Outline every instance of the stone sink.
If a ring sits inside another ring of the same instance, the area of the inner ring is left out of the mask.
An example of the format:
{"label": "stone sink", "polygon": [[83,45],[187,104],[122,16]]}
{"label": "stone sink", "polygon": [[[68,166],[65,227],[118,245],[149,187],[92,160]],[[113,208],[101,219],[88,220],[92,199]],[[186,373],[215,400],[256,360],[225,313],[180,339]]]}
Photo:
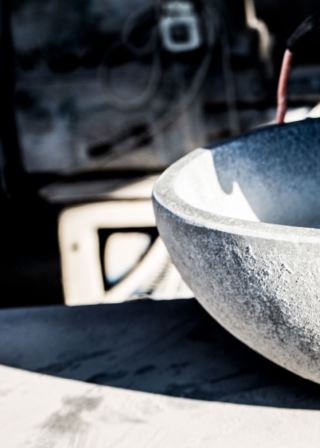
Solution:
{"label": "stone sink", "polygon": [[155,185],[153,198],[158,228],[174,263],[200,303],[227,330],[250,347],[279,365],[305,378],[320,383],[320,229],[320,149],[320,120],[307,120],[293,124],[264,128],[214,147],[198,149],[174,164],[160,178]]}

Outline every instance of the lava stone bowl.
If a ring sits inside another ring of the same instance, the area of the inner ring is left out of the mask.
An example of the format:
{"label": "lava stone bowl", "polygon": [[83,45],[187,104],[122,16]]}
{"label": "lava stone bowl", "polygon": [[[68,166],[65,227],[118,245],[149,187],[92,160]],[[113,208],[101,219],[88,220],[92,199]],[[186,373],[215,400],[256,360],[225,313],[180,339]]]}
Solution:
{"label": "lava stone bowl", "polygon": [[155,185],[153,199],[158,228],[174,263],[200,303],[223,327],[250,347],[281,366],[303,377],[320,383],[320,229],[320,172],[320,120],[307,120],[293,124],[264,128],[214,147],[198,149],[174,164],[160,178]]}

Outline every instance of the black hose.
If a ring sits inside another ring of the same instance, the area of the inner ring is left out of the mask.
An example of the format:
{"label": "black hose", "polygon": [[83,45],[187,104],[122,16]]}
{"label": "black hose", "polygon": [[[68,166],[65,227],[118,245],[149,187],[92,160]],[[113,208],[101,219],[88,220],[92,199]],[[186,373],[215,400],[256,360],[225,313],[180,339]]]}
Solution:
{"label": "black hose", "polygon": [[290,37],[287,42],[287,49],[291,51],[292,54],[300,53],[314,42],[314,40],[320,37],[320,9],[313,14],[305,19],[296,29]]}

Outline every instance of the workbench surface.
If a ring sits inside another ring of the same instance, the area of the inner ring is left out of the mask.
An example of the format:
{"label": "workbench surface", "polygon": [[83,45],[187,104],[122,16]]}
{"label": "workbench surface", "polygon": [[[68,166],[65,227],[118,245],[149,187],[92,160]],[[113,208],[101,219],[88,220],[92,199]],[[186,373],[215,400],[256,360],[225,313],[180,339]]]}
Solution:
{"label": "workbench surface", "polygon": [[71,308],[57,307],[0,311],[0,447],[54,448],[75,447],[83,448],[136,447],[239,447],[320,447],[320,387],[292,375],[259,356],[232,337],[207,315],[195,300],[160,301],[142,300],[114,305],[103,305]]}

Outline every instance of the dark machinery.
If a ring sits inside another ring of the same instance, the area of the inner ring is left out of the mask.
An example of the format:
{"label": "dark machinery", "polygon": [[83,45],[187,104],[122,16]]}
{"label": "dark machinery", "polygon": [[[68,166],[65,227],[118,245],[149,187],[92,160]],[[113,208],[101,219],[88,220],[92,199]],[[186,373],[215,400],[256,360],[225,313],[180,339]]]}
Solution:
{"label": "dark machinery", "polygon": [[[1,225],[2,245],[0,286],[11,291],[10,305],[14,296],[28,294],[34,297],[33,303],[54,302],[62,299],[56,229],[58,212],[67,204],[86,199],[89,190],[91,199],[95,198],[95,182],[135,178],[140,175],[159,172],[176,159],[200,144],[234,135],[274,119],[277,78],[287,37],[305,17],[317,7],[317,1],[309,0],[302,2],[267,0],[121,0],[64,1],[60,0],[1,0],[1,11],[1,129],[0,185],[3,217]],[[319,100],[320,84],[319,54],[306,51],[298,57],[289,85],[289,106],[313,105]],[[60,191],[68,191],[58,204],[55,200],[57,184]]]}

